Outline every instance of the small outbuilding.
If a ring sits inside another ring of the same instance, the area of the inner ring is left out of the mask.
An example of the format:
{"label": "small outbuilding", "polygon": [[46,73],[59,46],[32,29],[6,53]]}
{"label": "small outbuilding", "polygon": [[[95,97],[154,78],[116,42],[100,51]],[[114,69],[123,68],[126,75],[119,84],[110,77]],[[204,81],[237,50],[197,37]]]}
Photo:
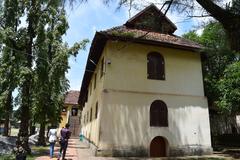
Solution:
{"label": "small outbuilding", "polygon": [[61,116],[62,119],[59,125],[59,128],[61,128],[65,127],[65,124],[68,123],[70,124],[70,129],[72,133],[72,136],[79,136],[80,132],[80,115],[81,115],[79,106],[78,101],[79,95],[79,91],[71,90],[66,93],[64,101],[64,108],[62,109]]}

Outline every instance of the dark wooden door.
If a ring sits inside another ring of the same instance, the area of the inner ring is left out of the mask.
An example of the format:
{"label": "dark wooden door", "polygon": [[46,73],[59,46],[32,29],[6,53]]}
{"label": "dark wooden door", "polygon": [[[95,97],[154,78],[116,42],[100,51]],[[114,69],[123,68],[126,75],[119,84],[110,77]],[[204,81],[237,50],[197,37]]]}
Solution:
{"label": "dark wooden door", "polygon": [[165,138],[163,138],[159,136],[157,137],[155,137],[152,141],[150,145],[150,157],[166,157],[166,143],[164,139]]}

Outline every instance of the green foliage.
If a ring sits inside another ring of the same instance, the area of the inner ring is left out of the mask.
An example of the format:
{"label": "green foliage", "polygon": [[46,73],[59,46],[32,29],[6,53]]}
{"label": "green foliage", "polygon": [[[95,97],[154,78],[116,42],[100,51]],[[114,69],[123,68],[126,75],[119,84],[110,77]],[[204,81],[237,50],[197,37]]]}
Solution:
{"label": "green foliage", "polygon": [[[0,114],[0,119],[5,119],[7,125],[8,123],[10,115],[11,117],[12,107],[13,109],[12,100],[12,93],[13,91],[17,86],[18,81],[19,77],[18,78],[19,67],[21,56],[17,54],[17,51],[15,50],[10,49],[10,47],[15,48],[17,48],[15,41],[19,35],[15,32],[17,27],[16,22],[19,18],[18,16],[19,14],[19,6],[17,1],[15,0],[9,1],[11,0],[6,0],[3,2],[5,3],[1,2],[0,13],[1,24],[0,31],[0,55],[1,53],[0,60]],[[4,125],[6,131],[8,127],[8,126]]]}
{"label": "green foliage", "polygon": [[227,37],[224,29],[223,29],[222,25],[216,22],[211,22],[213,23],[208,24],[204,29],[200,39],[200,43],[204,45],[205,47],[210,48],[215,50],[220,49],[218,50],[224,49],[228,49],[230,50],[227,43]]}
{"label": "green foliage", "polygon": [[195,31],[191,31],[181,36],[183,37],[183,38],[191,40],[199,43],[200,42],[200,38]]}
{"label": "green foliage", "polygon": [[218,83],[218,88],[220,92],[220,98],[217,104],[218,104],[225,113],[231,114],[235,115],[234,114],[240,111],[240,61],[239,61],[230,65],[225,69],[223,77],[222,77]]}
{"label": "green foliage", "polygon": [[210,105],[214,105],[215,101],[219,100],[219,94],[218,85],[217,83],[222,76],[226,67],[234,62],[236,57],[236,54],[229,49],[225,32],[221,25],[218,23],[209,23],[204,29],[199,41],[202,45],[206,47],[204,51],[206,53],[202,63],[203,63],[203,69],[204,83],[206,96],[208,97]]}
{"label": "green foliage", "polygon": [[[222,97],[223,99],[222,92],[222,87],[220,87],[221,82],[220,84],[219,82],[226,73],[226,69],[230,65],[237,61],[237,54],[233,52],[229,49],[225,31],[219,23],[210,23],[205,27],[201,36],[197,36],[196,32],[192,31],[182,36],[184,37],[199,43],[203,45],[206,48],[202,51],[204,52],[202,60],[203,76],[204,83],[205,93],[208,98],[209,104],[211,106],[220,106],[221,103],[221,108],[219,108],[221,112],[228,110],[232,110],[233,106],[227,105],[222,105],[226,102],[222,101]],[[228,92],[225,96],[228,94],[230,94],[229,90],[224,90]],[[238,95],[233,95],[236,96]],[[220,103],[215,103],[218,102]]]}
{"label": "green foliage", "polygon": [[39,18],[40,23],[37,29],[38,36],[36,40],[36,68],[34,72],[34,82],[33,105],[32,111],[33,117],[35,122],[42,124],[43,123],[50,123],[55,124],[59,122],[60,118],[60,114],[63,106],[64,100],[64,96],[69,87],[69,82],[65,76],[66,73],[69,68],[68,59],[71,55],[76,56],[79,49],[85,49],[86,44],[89,40],[84,40],[78,43],[76,43],[70,48],[62,41],[62,37],[66,32],[68,28],[68,25],[65,14],[66,14],[63,8],[54,5],[45,9],[43,16]]}
{"label": "green foliage", "polygon": [[15,158],[16,160],[15,155],[11,154],[9,155],[2,155],[0,156],[0,160],[15,160]]}
{"label": "green foliage", "polygon": [[232,5],[230,5],[230,3],[226,5],[226,9],[232,13],[236,15],[240,15],[240,9],[239,11],[240,5],[240,1],[238,0],[232,0]]}
{"label": "green foliage", "polygon": [[[66,18],[66,14],[64,8],[64,4],[62,0],[47,1],[45,0],[25,0],[21,1],[15,0],[5,0],[4,3],[0,3],[0,82],[0,120],[5,113],[7,106],[6,104],[13,104],[13,102],[8,103],[12,94],[13,90],[17,88],[19,92],[15,101],[19,108],[17,112],[21,122],[18,140],[19,145],[18,148],[28,149],[28,127],[30,118],[33,118],[34,122],[42,124],[47,123],[57,123],[60,118],[61,109],[63,105],[65,92],[69,89],[69,82],[66,77],[66,74],[69,68],[68,59],[71,55],[76,56],[79,49],[84,49],[88,40],[84,40],[78,43],[75,43],[73,47],[69,48],[67,44],[63,42],[62,37],[66,32],[69,26]],[[20,26],[24,17],[26,17],[26,25]]]}

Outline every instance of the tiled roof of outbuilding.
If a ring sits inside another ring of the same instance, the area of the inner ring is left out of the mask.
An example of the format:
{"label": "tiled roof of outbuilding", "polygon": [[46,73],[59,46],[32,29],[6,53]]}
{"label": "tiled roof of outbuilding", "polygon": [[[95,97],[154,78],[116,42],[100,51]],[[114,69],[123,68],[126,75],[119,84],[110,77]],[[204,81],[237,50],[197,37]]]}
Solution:
{"label": "tiled roof of outbuilding", "polygon": [[78,104],[78,100],[80,93],[79,91],[78,91],[71,90],[67,92],[65,98],[64,103],[67,104]]}

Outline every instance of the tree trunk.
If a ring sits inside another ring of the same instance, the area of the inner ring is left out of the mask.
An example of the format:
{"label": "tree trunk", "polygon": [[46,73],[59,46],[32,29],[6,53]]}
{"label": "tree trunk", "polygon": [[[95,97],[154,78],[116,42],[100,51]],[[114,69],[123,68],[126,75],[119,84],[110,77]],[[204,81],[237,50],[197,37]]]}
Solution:
{"label": "tree trunk", "polygon": [[25,79],[22,86],[22,94],[21,96],[22,100],[21,111],[20,120],[21,120],[19,133],[18,136],[17,144],[19,144],[18,148],[19,147],[22,147],[29,155],[31,152],[31,150],[28,144],[28,136],[29,136],[28,132],[29,128],[30,112],[30,107],[32,104],[31,98],[32,78],[32,72],[31,74],[32,68],[32,57],[33,53],[32,52],[33,38],[35,37],[34,34],[34,30],[33,26],[34,20],[33,13],[36,6],[35,5],[35,0],[30,1],[32,2],[30,11],[28,19],[28,37],[26,41],[26,55],[25,53],[26,59],[26,68],[31,72],[24,76]]}
{"label": "tree trunk", "polygon": [[18,144],[26,151],[28,152],[26,153],[31,153],[31,149],[29,148],[28,141],[28,132],[29,124],[30,114],[30,110],[29,110],[31,103],[30,96],[30,88],[31,80],[28,78],[27,78],[23,85],[22,94],[22,102],[21,111],[20,120],[21,120],[19,133],[18,136]]}
{"label": "tree trunk", "polygon": [[40,123],[40,128],[38,141],[38,145],[45,146],[46,145],[45,138],[45,128],[46,124],[44,121],[41,125]]}
{"label": "tree trunk", "polygon": [[240,17],[239,20],[234,20],[236,21],[231,23],[231,24],[224,26],[225,29],[227,34],[230,47],[232,50],[237,51],[239,52],[240,50]]}
{"label": "tree trunk", "polygon": [[212,17],[219,21],[223,26],[227,34],[229,41],[229,43],[231,50],[240,52],[240,39],[239,41],[240,33],[240,15],[237,15],[229,11],[222,8],[217,5],[211,0],[196,0],[206,11],[210,13]]}
{"label": "tree trunk", "polygon": [[30,135],[30,136],[35,134],[35,123],[34,125],[33,121],[30,121],[29,127]]}
{"label": "tree trunk", "polygon": [[2,135],[6,136],[9,136],[9,126],[10,118],[12,111],[12,93],[13,92],[9,91],[7,97],[7,99],[5,105],[5,113],[4,128],[4,134]]}

